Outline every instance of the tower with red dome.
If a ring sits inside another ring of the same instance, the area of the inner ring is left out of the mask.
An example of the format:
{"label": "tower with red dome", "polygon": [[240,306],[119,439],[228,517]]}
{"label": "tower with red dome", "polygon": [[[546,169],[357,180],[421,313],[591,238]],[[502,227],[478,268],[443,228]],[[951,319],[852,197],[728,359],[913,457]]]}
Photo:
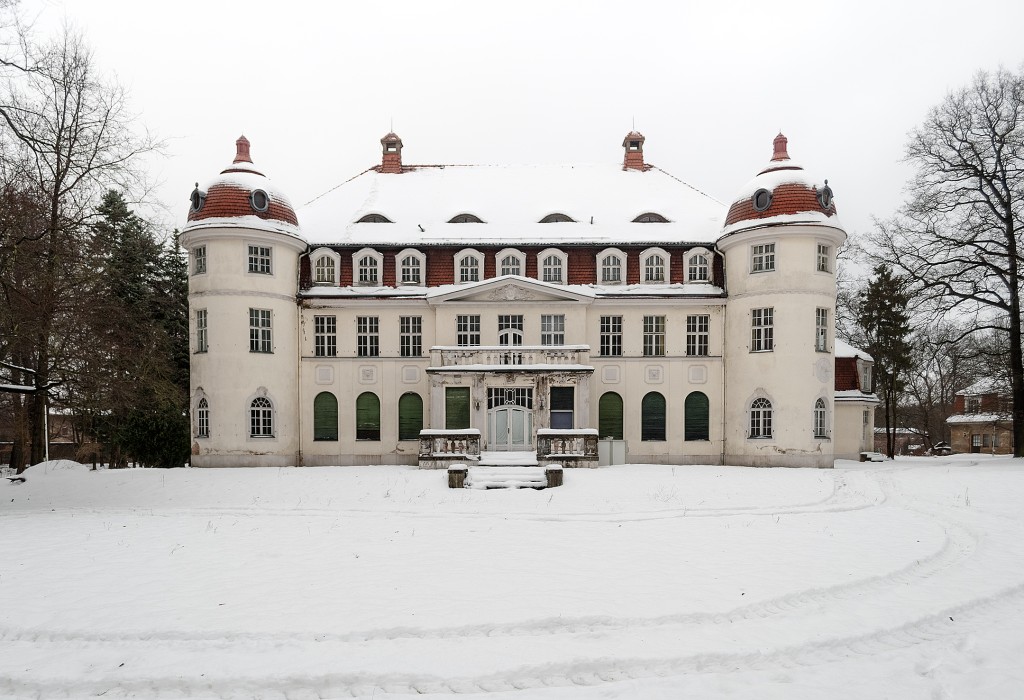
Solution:
{"label": "tower with red dome", "polygon": [[729,209],[717,246],[724,256],[729,292],[725,329],[728,346],[725,351],[724,464],[829,467],[833,466],[835,302],[836,298],[835,255],[847,236],[838,220],[831,188],[789,157],[787,138],[780,133],[774,140],[774,150],[770,163],[739,191]]}
{"label": "tower with red dome", "polygon": [[299,435],[297,312],[295,294],[299,257],[307,248],[292,204],[252,162],[249,141],[243,135],[237,140],[234,160],[203,188],[197,185],[191,196],[189,214],[180,239],[190,258],[189,294],[191,341],[191,404],[193,428],[192,462],[193,466],[281,466],[301,463]]}

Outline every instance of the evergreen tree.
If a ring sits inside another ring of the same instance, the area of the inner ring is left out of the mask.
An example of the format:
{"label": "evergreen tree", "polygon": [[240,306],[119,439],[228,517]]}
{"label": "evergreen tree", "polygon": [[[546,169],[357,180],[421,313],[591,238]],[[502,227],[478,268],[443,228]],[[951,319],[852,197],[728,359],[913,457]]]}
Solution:
{"label": "evergreen tree", "polygon": [[890,458],[894,456],[895,448],[894,419],[899,396],[904,387],[904,378],[911,366],[911,345],[908,339],[911,331],[907,309],[910,298],[903,280],[892,274],[892,270],[885,264],[874,267],[874,277],[869,283],[863,296],[858,319],[867,339],[866,351],[873,356],[876,392],[881,394],[887,440],[887,453]]}

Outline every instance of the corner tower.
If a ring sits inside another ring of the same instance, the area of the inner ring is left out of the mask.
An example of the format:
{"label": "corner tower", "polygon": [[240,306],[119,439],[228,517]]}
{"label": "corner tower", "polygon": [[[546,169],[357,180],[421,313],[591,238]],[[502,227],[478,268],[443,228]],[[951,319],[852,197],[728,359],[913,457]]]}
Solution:
{"label": "corner tower", "polygon": [[718,245],[724,256],[729,290],[725,337],[730,340],[725,353],[725,463],[756,466],[833,467],[834,456],[832,437],[834,421],[834,330],[836,287],[835,264],[836,249],[847,239],[837,217],[831,189],[789,158],[787,138],[780,133],[774,140],[772,160],[733,198]]}
{"label": "corner tower", "polygon": [[306,248],[292,204],[251,161],[249,141],[243,136],[236,141],[236,154],[232,163],[203,188],[196,186],[180,241],[190,258],[189,301],[191,366],[192,466],[283,466],[300,464],[298,414],[298,363],[296,283],[299,256]]}

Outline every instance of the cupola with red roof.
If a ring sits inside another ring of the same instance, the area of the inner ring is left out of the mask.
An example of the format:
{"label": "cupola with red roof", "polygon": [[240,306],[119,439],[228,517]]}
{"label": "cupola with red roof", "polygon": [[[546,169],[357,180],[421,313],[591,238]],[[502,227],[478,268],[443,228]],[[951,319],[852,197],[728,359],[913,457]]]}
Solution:
{"label": "cupola with red roof", "polygon": [[625,135],[622,145],[625,150],[623,165],[624,170],[632,169],[642,171],[646,170],[650,167],[644,164],[643,147],[645,137],[640,133],[634,130]]}
{"label": "cupola with red roof", "polygon": [[788,153],[788,139],[780,132],[773,141],[773,154],[767,166],[760,171],[757,176],[742,188],[730,207],[725,222],[725,233],[771,224],[822,224],[839,228],[833,194],[827,180],[820,182],[806,172],[802,166],[792,160]]}
{"label": "cupola with red roof", "polygon": [[186,229],[215,226],[244,227],[270,230],[298,235],[298,221],[293,207],[286,196],[274,187],[270,180],[254,166],[251,158],[249,140],[243,135],[236,140],[236,154],[231,164],[227,167],[202,190],[197,184],[191,196],[191,204],[187,219]]}
{"label": "cupola with red roof", "polygon": [[402,163],[401,152],[403,145],[401,138],[393,132],[390,132],[380,139],[382,146],[382,164],[379,172],[385,173],[400,174],[402,171]]}

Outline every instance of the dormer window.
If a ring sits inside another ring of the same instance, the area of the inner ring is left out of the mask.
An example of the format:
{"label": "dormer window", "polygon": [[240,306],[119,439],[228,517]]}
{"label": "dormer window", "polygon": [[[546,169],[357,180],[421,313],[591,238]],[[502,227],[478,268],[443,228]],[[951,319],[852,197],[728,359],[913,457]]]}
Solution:
{"label": "dormer window", "polygon": [[709,256],[703,252],[698,252],[690,256],[687,263],[687,282],[706,282],[710,281],[710,265]]}
{"label": "dormer window", "polygon": [[466,213],[458,214],[448,221],[448,223],[486,223],[478,217],[472,214]]}
{"label": "dormer window", "polygon": [[397,142],[393,141],[385,142],[384,151],[388,153],[397,152],[398,148],[397,146]]}
{"label": "dormer window", "polygon": [[197,184],[190,196],[190,208],[191,212],[199,212],[203,207],[207,196],[205,192],[200,191]]}
{"label": "dormer window", "polygon": [[266,212],[269,207],[269,197],[265,191],[258,189],[252,191],[249,196],[251,207],[257,212]]}
{"label": "dormer window", "polygon": [[608,249],[599,253],[598,260],[598,279],[600,284],[609,285],[620,284],[624,282],[626,278],[626,257],[619,249]]}
{"label": "dormer window", "polygon": [[965,398],[965,413],[981,413],[981,396],[969,396]]}
{"label": "dormer window", "polygon": [[317,284],[334,284],[336,279],[336,270],[335,261],[327,255],[322,255],[315,260],[314,267],[314,282]]}
{"label": "dormer window", "polygon": [[410,286],[419,286],[423,284],[423,278],[424,258],[423,254],[416,250],[408,249],[399,253],[396,257],[398,264],[400,284]]}
{"label": "dormer window", "polygon": [[556,284],[562,284],[565,282],[566,254],[556,249],[548,249],[540,253],[538,257],[540,272],[540,278],[542,281]]}
{"label": "dormer window", "polygon": [[525,272],[525,257],[520,251],[512,249],[504,249],[497,254],[496,258],[498,271],[500,275],[515,275],[522,276]]}
{"label": "dormer window", "polygon": [[669,223],[669,220],[660,214],[653,212],[647,212],[636,217],[632,222],[639,223]]}
{"label": "dormer window", "polygon": [[480,281],[482,276],[483,260],[483,255],[476,250],[471,249],[460,252],[456,257],[457,282],[461,283],[476,282]]}
{"label": "dormer window", "polygon": [[393,222],[381,214],[373,213],[362,216],[356,223],[393,223]]}
{"label": "dormer window", "polygon": [[353,255],[354,280],[356,285],[363,286],[377,286],[381,284],[382,272],[383,255],[372,249],[363,249]]}
{"label": "dormer window", "polygon": [[824,188],[817,193],[817,198],[820,205],[823,209],[829,209],[832,203],[833,197],[833,191],[828,185],[828,181],[826,178]]}
{"label": "dormer window", "polygon": [[641,255],[644,283],[659,284],[666,282],[670,256],[665,251],[659,248],[655,248],[643,252]]}
{"label": "dormer window", "polygon": [[563,213],[552,213],[541,219],[539,223],[550,223],[571,222],[575,220]]}

